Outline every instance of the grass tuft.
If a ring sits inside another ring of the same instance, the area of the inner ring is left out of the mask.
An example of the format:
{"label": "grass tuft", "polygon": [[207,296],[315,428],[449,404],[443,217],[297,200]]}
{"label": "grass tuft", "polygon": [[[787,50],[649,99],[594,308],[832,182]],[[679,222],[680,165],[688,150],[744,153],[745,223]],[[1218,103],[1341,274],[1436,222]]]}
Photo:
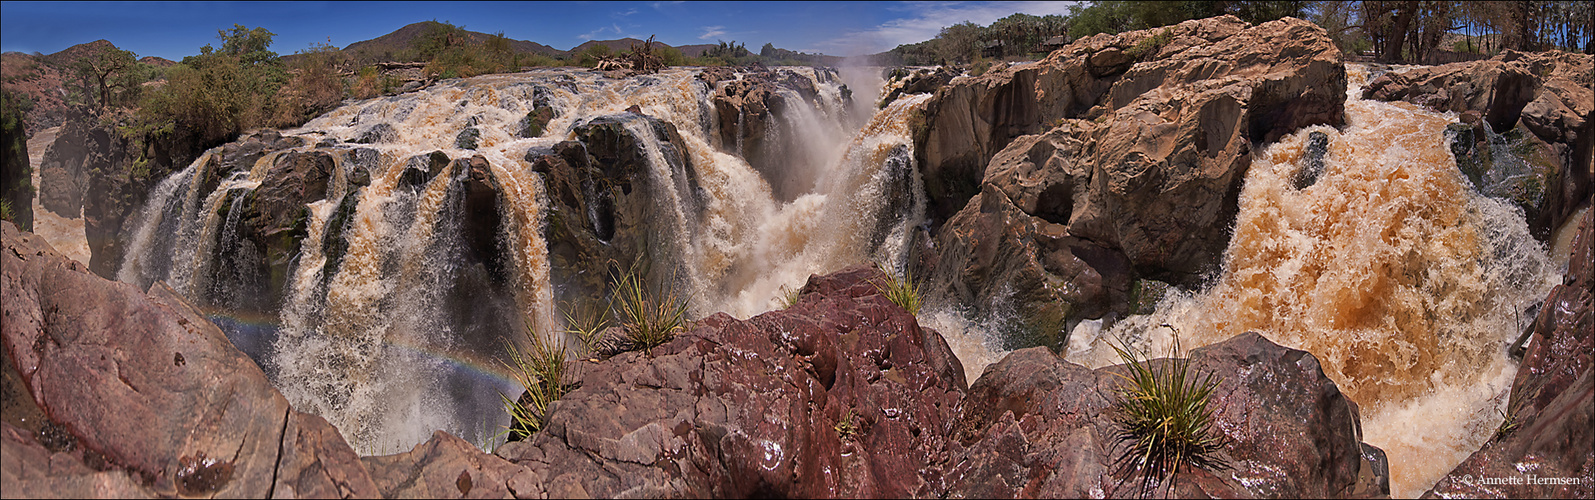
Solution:
{"label": "grass tuft", "polygon": [[859,431],[859,425],[856,421],[857,417],[853,410],[850,408],[843,418],[832,427],[838,434],[839,438],[843,440],[854,439],[857,435]]}
{"label": "grass tuft", "polygon": [[516,441],[526,439],[540,430],[550,404],[560,399],[571,390],[573,385],[570,380],[564,341],[545,338],[528,328],[527,335],[531,348],[523,353],[514,343],[505,343],[509,361],[505,363],[525,391],[519,399],[513,399],[500,393],[507,412],[512,416],[511,426],[504,432],[508,434],[507,441]]}
{"label": "grass tuft", "polygon": [[[1215,455],[1222,445],[1212,432],[1214,422],[1209,403],[1216,384],[1212,373],[1200,379],[1189,372],[1189,359],[1174,357],[1155,368],[1147,357],[1125,344],[1113,348],[1125,362],[1129,375],[1119,375],[1128,382],[1119,388],[1114,419],[1121,451],[1114,461],[1114,476],[1121,481],[1134,481],[1137,496],[1145,497],[1163,484],[1172,492],[1175,475],[1182,466],[1194,466],[1212,470],[1227,468]],[[1176,332],[1174,354],[1179,354],[1178,337]]]}
{"label": "grass tuft", "polygon": [[566,327],[565,332],[575,336],[581,344],[582,356],[594,357],[604,345],[604,330],[609,327],[610,323],[607,312],[613,305],[607,303],[603,308],[579,305],[573,303],[564,308],[562,312],[566,320]]}
{"label": "grass tuft", "polygon": [[779,291],[782,303],[784,309],[789,308],[797,304],[801,297],[801,287],[796,287],[796,288],[783,285]]}
{"label": "grass tuft", "polygon": [[678,331],[686,328],[686,301],[672,289],[661,297],[649,290],[635,264],[631,270],[619,276],[615,291],[615,313],[627,336],[631,349],[640,349],[650,352],[652,348],[670,341]]}
{"label": "grass tuft", "polygon": [[911,314],[917,316],[921,308],[921,291],[920,286],[913,278],[912,274],[905,272],[901,278],[892,270],[885,265],[877,263],[877,269],[884,275],[884,279],[875,282],[876,289],[891,302],[898,305]]}

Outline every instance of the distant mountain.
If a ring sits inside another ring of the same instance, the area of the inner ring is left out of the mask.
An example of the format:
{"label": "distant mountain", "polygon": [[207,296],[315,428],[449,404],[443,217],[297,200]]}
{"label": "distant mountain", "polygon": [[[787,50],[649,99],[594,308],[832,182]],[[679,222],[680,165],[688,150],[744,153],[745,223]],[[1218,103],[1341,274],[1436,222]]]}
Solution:
{"label": "distant mountain", "polygon": [[[405,26],[393,32],[374,39],[352,43],[341,50],[360,61],[393,61],[404,51],[412,47],[415,40],[422,36],[430,27],[442,24],[435,21],[424,21]],[[518,53],[534,53],[556,58],[565,58],[570,52],[555,49],[549,46],[534,42],[510,39],[511,49]],[[467,30],[466,32],[473,42],[483,42],[492,35]]]}

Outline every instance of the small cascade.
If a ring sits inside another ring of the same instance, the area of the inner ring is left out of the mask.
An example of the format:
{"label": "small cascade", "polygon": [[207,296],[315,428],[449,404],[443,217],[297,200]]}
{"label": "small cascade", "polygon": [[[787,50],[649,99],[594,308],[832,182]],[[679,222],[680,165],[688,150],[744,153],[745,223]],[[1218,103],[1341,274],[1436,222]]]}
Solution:
{"label": "small cascade", "polygon": [[[1163,298],[1152,315],[1132,316],[1092,338],[1072,338],[1069,359],[1095,368],[1121,362],[1107,343],[1124,341],[1155,356],[1169,355],[1177,330],[1182,349],[1195,348],[1255,330],[1281,345],[1312,352],[1343,392],[1361,405],[1363,440],[1387,451],[1394,496],[1416,496],[1478,448],[1493,433],[1516,367],[1505,351],[1525,325],[1526,314],[1560,279],[1544,247],[1531,237],[1522,211],[1509,201],[1479,194],[1459,169],[1445,139],[1445,129],[1457,116],[1430,112],[1409,104],[1347,99],[1347,128],[1311,127],[1281,139],[1259,155],[1248,172],[1222,274],[1206,289],[1192,293],[1176,291]],[[1330,137],[1322,173],[1315,184],[1299,188],[1294,181],[1314,133]],[[1366,81],[1366,68],[1348,64],[1353,83]],[[1093,332],[1078,329],[1073,334],[1088,336]]]}

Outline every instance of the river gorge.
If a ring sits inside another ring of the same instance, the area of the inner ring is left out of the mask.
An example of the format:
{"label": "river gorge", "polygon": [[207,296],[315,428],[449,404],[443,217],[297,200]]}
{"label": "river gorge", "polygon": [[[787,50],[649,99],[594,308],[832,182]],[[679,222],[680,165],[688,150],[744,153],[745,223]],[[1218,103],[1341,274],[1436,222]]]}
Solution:
{"label": "river gorge", "polygon": [[[556,68],[439,81],[417,91],[345,103],[295,129],[257,130],[177,166],[126,212],[114,245],[91,243],[99,276],[6,226],[6,352],[42,411],[143,481],[95,477],[126,492],[186,492],[169,460],[201,447],[232,458],[218,491],[252,495],[254,484],[309,495],[473,494],[528,496],[1126,496],[1109,472],[1114,441],[1111,398],[1126,346],[1156,357],[1182,357],[1221,380],[1214,404],[1230,467],[1168,485],[1179,496],[1353,496],[1478,495],[1457,481],[1462,474],[1525,463],[1587,481],[1559,494],[1591,491],[1589,451],[1472,459],[1515,439],[1587,440],[1589,410],[1589,305],[1591,56],[1553,52],[1434,67],[1349,63],[1317,26],[1291,18],[1255,26],[1224,16],[1153,30],[1082,38],[1038,61],[956,76],[936,68],[678,67],[640,76]],[[573,311],[612,302],[616,276],[630,270],[685,301],[690,326],[660,348],[579,359],[578,387],[544,415],[545,431],[507,444],[505,402],[521,392],[505,346],[530,347],[529,334],[574,345]],[[49,375],[67,369],[100,372],[154,401],[178,400],[206,436],[152,444],[115,432],[86,432],[105,412],[69,409],[98,395]],[[239,403],[190,402],[194,374],[127,379],[129,368],[244,364],[239,393],[260,392],[267,435],[300,448],[216,429]],[[137,345],[50,332],[76,324],[118,324],[85,299],[169,330],[148,362]],[[921,282],[926,306],[913,315],[878,295],[883,272]],[[320,457],[331,483],[284,465]],[[1520,415],[1532,423],[1509,438],[1502,421]],[[215,344],[201,357],[187,334]],[[1501,103],[1515,86],[1528,89],[1518,103]],[[149,385],[186,396],[150,397]]]}

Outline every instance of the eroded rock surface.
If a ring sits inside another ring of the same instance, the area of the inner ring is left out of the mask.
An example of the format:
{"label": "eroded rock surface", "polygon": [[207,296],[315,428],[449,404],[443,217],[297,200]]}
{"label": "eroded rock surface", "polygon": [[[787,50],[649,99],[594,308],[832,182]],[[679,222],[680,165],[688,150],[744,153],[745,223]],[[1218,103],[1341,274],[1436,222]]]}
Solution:
{"label": "eroded rock surface", "polygon": [[[355,466],[357,457],[334,428],[318,417],[293,412],[285,398],[272,387],[261,370],[195,309],[164,285],[153,286],[147,295],[128,284],[107,281],[91,274],[82,265],[59,255],[38,237],[5,223],[0,285],[5,297],[0,338],[39,409],[107,463],[103,468],[119,470],[136,479],[138,490],[130,489],[117,473],[87,474],[72,466],[44,474],[67,481],[91,481],[112,489],[94,491],[91,496],[167,496],[200,494],[265,497],[282,487],[317,496],[373,496],[378,493],[365,470]],[[8,442],[6,448],[36,458],[38,450]],[[36,477],[21,464],[31,461],[19,458],[20,478]]]}
{"label": "eroded rock surface", "polygon": [[1129,314],[1131,284],[1142,277],[1189,287],[1218,267],[1237,205],[1237,197],[1255,145],[1267,143],[1307,125],[1343,123],[1346,77],[1340,54],[1319,26],[1292,18],[1252,26],[1227,15],[1149,30],[1083,38],[1039,61],[952,82],[927,103],[914,141],[937,231],[935,264],[928,274],[933,297],[986,310],[1013,308],[1029,331],[1055,334],[1077,319]]}
{"label": "eroded rock surface", "polygon": [[1405,100],[1438,111],[1460,112],[1464,126],[1453,147],[1460,165],[1477,187],[1487,195],[1507,197],[1525,209],[1533,234],[1542,241],[1591,196],[1591,146],[1595,128],[1590,116],[1595,106],[1595,55],[1560,52],[1524,53],[1509,50],[1488,60],[1415,68],[1404,72],[1384,74],[1370,83],[1365,93],[1368,98],[1388,101]]}

